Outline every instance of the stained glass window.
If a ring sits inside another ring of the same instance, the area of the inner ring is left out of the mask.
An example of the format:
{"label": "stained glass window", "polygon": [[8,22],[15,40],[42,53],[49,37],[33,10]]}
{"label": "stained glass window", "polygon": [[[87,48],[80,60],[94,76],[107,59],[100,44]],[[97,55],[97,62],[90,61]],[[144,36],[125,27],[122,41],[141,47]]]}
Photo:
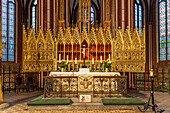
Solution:
{"label": "stained glass window", "polygon": [[14,61],[14,55],[15,57],[14,53],[15,43],[14,44],[15,40],[15,1],[13,0],[1,0],[2,6],[2,51],[4,52],[3,56],[2,61]]}
{"label": "stained glass window", "polygon": [[91,6],[91,24],[94,24],[95,16],[94,8]]}
{"label": "stained glass window", "polygon": [[166,60],[170,60],[170,0],[159,0],[159,41],[160,45],[159,43],[160,51],[160,60],[162,61]]}
{"label": "stained glass window", "polygon": [[142,36],[143,22],[143,11],[142,4],[140,0],[136,0],[135,5],[135,28],[138,28],[140,36],[141,34]]}
{"label": "stained glass window", "polygon": [[37,24],[36,26],[37,22],[37,0],[35,0],[32,2],[31,11],[31,24],[34,30],[35,32],[36,30],[36,28]]}

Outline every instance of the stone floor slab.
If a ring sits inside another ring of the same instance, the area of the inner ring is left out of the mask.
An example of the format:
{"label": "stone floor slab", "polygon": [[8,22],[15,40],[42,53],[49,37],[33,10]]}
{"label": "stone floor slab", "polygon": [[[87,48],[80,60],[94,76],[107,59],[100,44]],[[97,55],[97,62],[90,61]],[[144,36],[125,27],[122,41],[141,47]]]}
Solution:
{"label": "stone floor slab", "polygon": [[[21,93],[17,94],[13,93],[8,94],[4,94],[4,100],[5,102],[9,102],[11,105],[10,107],[2,110],[0,110],[0,113],[2,112],[3,113],[139,113],[139,110],[124,110],[128,107],[126,106],[121,106],[121,111],[119,105],[116,106],[115,104],[114,106],[104,105],[107,107],[104,107],[100,105],[88,105],[90,106],[84,105],[84,110],[79,110],[77,109],[82,107],[81,106],[75,105],[72,109],[72,110],[66,110],[67,109],[68,109],[68,106],[54,106],[56,107],[60,107],[60,110],[46,110],[45,106],[44,105],[44,110],[40,111],[36,110],[30,110],[29,112],[29,107],[27,106],[27,102],[43,94],[43,91],[38,91],[36,92]],[[170,95],[166,93],[159,92],[155,92],[154,94],[155,98],[155,102],[158,106],[160,108],[165,110],[165,112],[163,113],[170,113],[170,103],[169,105],[170,99]],[[131,91],[127,93],[147,103],[150,93],[149,91]],[[75,103],[79,103],[79,99],[75,99]],[[151,113],[151,109],[150,109],[145,113]],[[93,101],[96,103],[100,103],[101,101],[101,100],[99,101]],[[94,110],[96,109],[100,109],[103,108],[103,110]],[[136,106],[135,109],[137,109]],[[113,109],[111,110],[108,109]],[[142,105],[141,107],[143,107]],[[64,109],[65,107],[65,110]]]}
{"label": "stone floor slab", "polygon": [[[43,106],[28,106],[28,110],[31,111],[37,111],[52,110],[57,110],[55,111],[62,110],[138,110],[137,106],[135,105],[47,105],[49,106],[45,105]],[[139,106],[142,107],[144,106]]]}

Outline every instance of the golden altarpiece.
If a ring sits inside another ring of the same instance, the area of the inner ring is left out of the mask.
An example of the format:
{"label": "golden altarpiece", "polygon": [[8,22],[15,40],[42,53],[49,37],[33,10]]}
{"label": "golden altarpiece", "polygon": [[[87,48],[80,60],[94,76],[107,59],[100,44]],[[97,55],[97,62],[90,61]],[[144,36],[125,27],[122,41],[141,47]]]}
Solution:
{"label": "golden altarpiece", "polygon": [[[104,68],[100,68],[101,63],[105,62],[109,57],[112,63],[111,71],[122,72],[145,72],[145,26],[141,37],[137,28],[132,31],[128,28],[124,31],[120,28],[116,30],[111,28],[110,18],[108,18],[110,14],[109,8],[106,7],[106,13],[105,17],[106,19],[104,27],[100,26],[95,26],[90,24],[90,16],[91,0],[79,0],[79,20],[75,26],[71,25],[65,28],[64,25],[64,20],[59,20],[59,26],[56,30],[55,37],[49,28],[45,32],[41,28],[36,34],[32,28],[27,32],[24,25],[23,30],[23,69],[25,72],[50,71],[59,71],[59,61],[68,59],[68,71],[77,71],[83,64],[83,55],[81,47],[85,45],[89,49],[86,49],[85,55],[85,59],[87,67],[92,71],[100,71],[105,68],[103,64],[102,67]],[[94,58],[94,64],[92,61]],[[110,4],[108,3],[106,6]]]}

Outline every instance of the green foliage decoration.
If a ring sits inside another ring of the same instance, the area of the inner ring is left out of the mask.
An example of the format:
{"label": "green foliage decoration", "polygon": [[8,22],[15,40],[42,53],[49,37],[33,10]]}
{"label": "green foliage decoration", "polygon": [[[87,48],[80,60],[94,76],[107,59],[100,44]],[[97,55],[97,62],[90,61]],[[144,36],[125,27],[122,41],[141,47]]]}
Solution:
{"label": "green foliage decoration", "polygon": [[107,59],[107,62],[104,62],[104,68],[111,68],[111,60],[109,59]]}
{"label": "green foliage decoration", "polygon": [[65,60],[62,60],[61,64],[59,64],[59,67],[62,68],[67,69],[68,67],[68,63],[65,62]]}

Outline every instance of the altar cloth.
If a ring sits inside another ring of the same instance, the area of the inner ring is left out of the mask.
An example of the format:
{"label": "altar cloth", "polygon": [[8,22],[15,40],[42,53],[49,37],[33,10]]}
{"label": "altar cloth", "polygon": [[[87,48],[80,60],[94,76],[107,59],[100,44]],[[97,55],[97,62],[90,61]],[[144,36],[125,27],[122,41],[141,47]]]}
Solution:
{"label": "altar cloth", "polygon": [[72,76],[83,75],[93,75],[93,76],[97,75],[98,77],[98,75],[103,76],[109,76],[107,75],[116,76],[120,76],[120,73],[118,72],[90,72],[88,68],[81,68],[80,67],[79,72],[50,72],[49,76],[53,76],[54,77],[58,75],[68,75]]}

